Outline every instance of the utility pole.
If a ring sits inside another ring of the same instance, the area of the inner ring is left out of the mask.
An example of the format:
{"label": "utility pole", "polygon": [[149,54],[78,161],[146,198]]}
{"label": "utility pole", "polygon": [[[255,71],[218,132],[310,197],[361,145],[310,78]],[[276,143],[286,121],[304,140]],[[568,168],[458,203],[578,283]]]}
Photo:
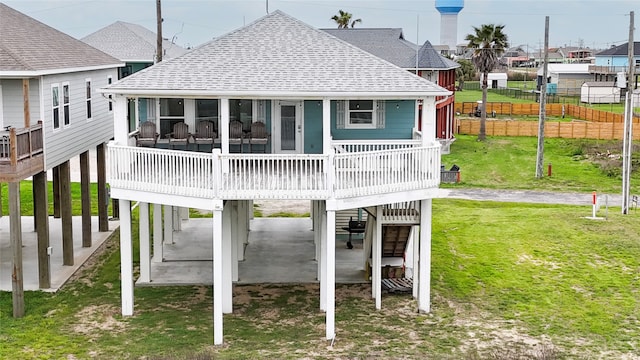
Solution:
{"label": "utility pole", "polygon": [[537,149],[536,174],[536,178],[541,179],[543,176],[544,150],[544,131],[546,112],[546,91],[548,67],[549,25],[549,16],[545,16],[545,21],[544,57],[543,72],[540,94],[540,101],[538,138]]}
{"label": "utility pole", "polygon": [[156,59],[156,63],[158,63],[162,61],[163,54],[162,43],[163,38],[162,35],[162,23],[163,21],[161,13],[161,0],[156,0],[156,4],[157,26],[157,42]]}
{"label": "utility pole", "polygon": [[630,18],[628,52],[628,72],[627,89],[625,99],[624,136],[623,147],[622,190],[622,214],[628,214],[629,209],[630,187],[631,163],[631,156],[633,145],[632,127],[633,107],[633,99],[635,83],[634,67],[635,69],[634,54],[634,12],[630,11]]}

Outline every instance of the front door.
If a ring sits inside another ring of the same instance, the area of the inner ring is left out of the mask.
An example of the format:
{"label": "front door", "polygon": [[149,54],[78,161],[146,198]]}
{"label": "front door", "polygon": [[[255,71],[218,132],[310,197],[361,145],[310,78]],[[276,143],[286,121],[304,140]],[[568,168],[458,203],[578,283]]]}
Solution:
{"label": "front door", "polygon": [[302,101],[277,101],[275,108],[275,117],[273,134],[275,134],[274,140],[275,150],[276,153],[303,153],[303,142],[302,105]]}

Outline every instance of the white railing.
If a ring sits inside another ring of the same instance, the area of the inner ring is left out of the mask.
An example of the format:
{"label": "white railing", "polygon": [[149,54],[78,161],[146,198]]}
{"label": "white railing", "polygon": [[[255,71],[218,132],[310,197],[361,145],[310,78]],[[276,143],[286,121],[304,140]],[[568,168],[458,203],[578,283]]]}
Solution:
{"label": "white railing", "polygon": [[372,151],[377,151],[410,148],[421,146],[421,139],[414,139],[412,140],[333,140],[331,143],[336,153],[348,153]]}
{"label": "white railing", "polygon": [[327,181],[327,175],[323,170],[327,165],[328,156],[307,154],[292,155],[276,154],[224,154],[219,156],[222,162],[223,173],[222,178],[221,194],[223,198],[244,199],[253,199],[257,196],[263,199],[324,199],[329,197]]}
{"label": "white railing", "polygon": [[388,223],[402,224],[403,223],[419,223],[419,211],[420,201],[410,201],[406,202],[387,204],[383,206],[383,222]]}
{"label": "white railing", "polygon": [[364,196],[437,187],[440,179],[440,144],[429,147],[418,147],[393,150],[377,151],[354,153],[343,153],[335,155],[335,197],[340,198]]}
{"label": "white railing", "polygon": [[133,147],[109,144],[109,182],[111,187],[166,194],[206,198],[217,198],[217,190],[215,186],[218,182],[214,178],[214,174],[220,171],[214,171],[214,159],[210,153],[185,152],[151,148]]}
{"label": "white railing", "polygon": [[109,182],[112,188],[212,199],[320,199],[357,197],[437,187],[440,180],[440,146],[399,148],[394,150],[366,151],[351,153],[326,154],[221,154],[218,148],[212,153],[206,153],[125,146],[109,143]]}

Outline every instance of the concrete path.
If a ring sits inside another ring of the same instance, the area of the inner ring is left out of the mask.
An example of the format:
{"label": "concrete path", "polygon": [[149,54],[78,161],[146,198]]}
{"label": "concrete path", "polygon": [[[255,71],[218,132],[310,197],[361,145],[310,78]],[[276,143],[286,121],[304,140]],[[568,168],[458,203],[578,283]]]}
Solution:
{"label": "concrete path", "polygon": [[[579,205],[592,206],[592,193],[572,193],[541,191],[525,190],[506,190],[484,189],[439,189],[439,198],[446,198],[484,201],[507,202],[537,203],[544,204]],[[605,201],[606,196],[609,206],[621,206],[622,200],[621,194],[602,194],[598,193],[597,195],[601,201]]]}

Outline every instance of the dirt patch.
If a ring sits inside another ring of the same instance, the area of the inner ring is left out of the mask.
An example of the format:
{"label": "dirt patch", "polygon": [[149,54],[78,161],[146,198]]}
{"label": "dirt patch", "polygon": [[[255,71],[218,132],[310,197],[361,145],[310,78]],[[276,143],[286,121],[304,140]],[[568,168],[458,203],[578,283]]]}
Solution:
{"label": "dirt patch", "polygon": [[123,332],[126,328],[126,323],[119,321],[115,318],[119,313],[119,309],[112,305],[92,305],[84,308],[77,313],[75,317],[78,322],[73,327],[73,331],[91,337],[92,334],[99,335],[103,332]]}
{"label": "dirt patch", "polygon": [[311,202],[308,200],[254,200],[254,207],[261,212],[264,217],[268,217],[276,214],[283,213],[299,215],[309,214],[311,210]]}

